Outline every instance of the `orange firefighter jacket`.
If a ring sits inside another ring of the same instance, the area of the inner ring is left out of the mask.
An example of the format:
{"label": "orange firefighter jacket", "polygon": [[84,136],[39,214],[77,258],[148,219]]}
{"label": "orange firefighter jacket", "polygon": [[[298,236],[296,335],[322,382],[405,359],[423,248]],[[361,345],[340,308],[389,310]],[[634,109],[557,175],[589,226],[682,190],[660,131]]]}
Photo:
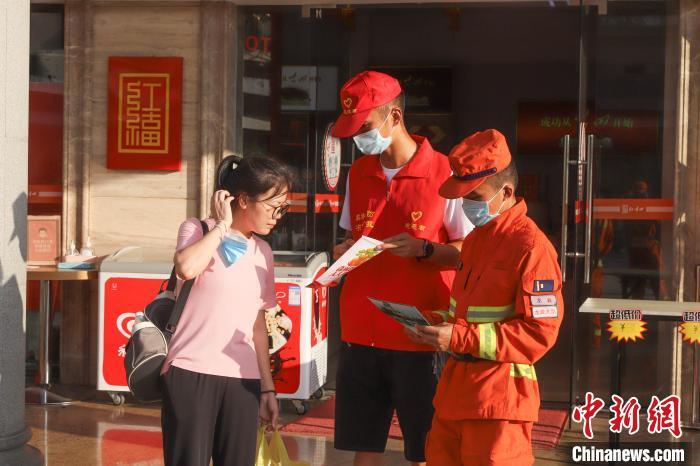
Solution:
{"label": "orange firefighter jacket", "polygon": [[[563,315],[562,280],[555,250],[544,234],[526,214],[527,208],[524,200],[518,199],[515,205],[485,225],[475,229],[464,240],[459,268],[452,287],[448,321],[454,324],[449,350],[458,358],[449,358],[439,382],[434,402],[437,416],[447,420],[488,419],[536,421],[540,402],[538,384],[534,364],[555,344]],[[465,353],[479,359],[470,361],[456,360]],[[560,379],[547,383],[563,383]]]}

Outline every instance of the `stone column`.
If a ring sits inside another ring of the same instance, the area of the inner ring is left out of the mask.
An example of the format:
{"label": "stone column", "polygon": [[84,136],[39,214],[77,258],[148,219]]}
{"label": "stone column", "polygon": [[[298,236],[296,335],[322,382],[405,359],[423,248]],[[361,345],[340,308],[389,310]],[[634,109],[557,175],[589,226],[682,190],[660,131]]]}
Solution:
{"label": "stone column", "polygon": [[[679,6],[679,51],[678,118],[676,145],[676,212],[675,216],[676,228],[676,275],[679,289],[677,299],[681,301],[696,301],[696,281],[700,279],[696,273],[696,267],[700,265],[700,249],[698,242],[700,231],[700,166],[700,0],[681,0]],[[693,415],[690,409],[694,397],[693,388],[693,347],[677,338],[676,353],[676,385],[681,388],[684,421],[692,421]],[[694,416],[698,416],[698,405]]]}
{"label": "stone column", "polygon": [[32,435],[24,420],[25,357],[25,317],[24,308],[26,277],[26,245],[28,132],[29,38],[30,8],[28,0],[0,0],[0,110],[0,207],[0,465],[30,465],[43,463],[40,453],[26,444]]}
{"label": "stone column", "polygon": [[238,62],[237,9],[232,2],[218,0],[208,0],[201,3],[200,96],[200,148],[201,158],[199,204],[199,215],[204,219],[210,212],[210,199],[214,191],[215,170],[224,155],[236,152],[235,148],[240,146],[240,142],[235,140],[236,128],[237,83],[236,78]]}

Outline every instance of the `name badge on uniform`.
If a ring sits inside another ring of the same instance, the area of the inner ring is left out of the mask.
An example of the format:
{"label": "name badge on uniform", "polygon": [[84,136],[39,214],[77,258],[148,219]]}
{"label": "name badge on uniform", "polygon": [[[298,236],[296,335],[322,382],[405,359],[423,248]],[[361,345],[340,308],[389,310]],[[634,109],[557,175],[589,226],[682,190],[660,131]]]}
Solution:
{"label": "name badge on uniform", "polygon": [[537,319],[542,318],[554,318],[558,317],[558,308],[555,306],[533,306],[532,309],[532,317]]}
{"label": "name badge on uniform", "polygon": [[535,295],[530,296],[531,306],[556,306],[557,300],[555,295]]}
{"label": "name badge on uniform", "polygon": [[535,280],[534,283],[533,292],[541,293],[542,292],[554,292],[554,280]]}

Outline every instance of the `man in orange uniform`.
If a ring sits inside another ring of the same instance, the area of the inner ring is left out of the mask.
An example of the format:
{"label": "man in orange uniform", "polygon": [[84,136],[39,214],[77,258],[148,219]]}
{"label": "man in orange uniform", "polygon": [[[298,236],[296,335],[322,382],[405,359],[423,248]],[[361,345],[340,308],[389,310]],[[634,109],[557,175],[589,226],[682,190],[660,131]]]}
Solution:
{"label": "man in orange uniform", "polygon": [[560,271],[555,250],[544,234],[527,215],[526,201],[513,195],[517,185],[517,172],[503,135],[494,129],[470,135],[450,152],[449,159],[454,174],[440,187],[440,194],[448,199],[463,197],[464,212],[476,227],[462,245],[460,266],[453,283],[448,322],[430,327],[418,326],[415,341],[429,344],[451,354],[439,381],[434,401],[435,413],[426,448],[427,464],[431,466],[471,465],[508,466],[531,465],[534,461],[531,445],[532,425],[537,420],[540,401],[534,364],[555,344],[563,314]]}

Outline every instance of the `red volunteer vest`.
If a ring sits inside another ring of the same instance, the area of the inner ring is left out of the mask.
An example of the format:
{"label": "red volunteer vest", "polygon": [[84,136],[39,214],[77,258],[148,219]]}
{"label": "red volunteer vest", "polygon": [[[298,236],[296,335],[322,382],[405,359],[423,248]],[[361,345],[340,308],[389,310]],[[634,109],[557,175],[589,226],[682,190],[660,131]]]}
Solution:
{"label": "red volunteer vest", "polygon": [[[438,195],[439,186],[452,174],[447,157],[433,149],[424,137],[413,136],[419,146],[417,152],[405,167],[395,175],[388,189],[378,155],[364,156],[354,162],[349,172],[351,224],[353,239],[366,235],[381,240],[406,231],[415,237],[443,244],[449,240],[444,225],[445,199]],[[349,273],[342,288],[340,305],[341,339],[346,342],[394,350],[415,351],[432,351],[431,347],[415,344],[405,334],[401,325],[377,309],[367,298],[371,297],[415,306],[427,315],[431,311],[448,309],[450,291],[455,272],[451,270],[444,270],[431,262],[398,257],[386,251]]]}

